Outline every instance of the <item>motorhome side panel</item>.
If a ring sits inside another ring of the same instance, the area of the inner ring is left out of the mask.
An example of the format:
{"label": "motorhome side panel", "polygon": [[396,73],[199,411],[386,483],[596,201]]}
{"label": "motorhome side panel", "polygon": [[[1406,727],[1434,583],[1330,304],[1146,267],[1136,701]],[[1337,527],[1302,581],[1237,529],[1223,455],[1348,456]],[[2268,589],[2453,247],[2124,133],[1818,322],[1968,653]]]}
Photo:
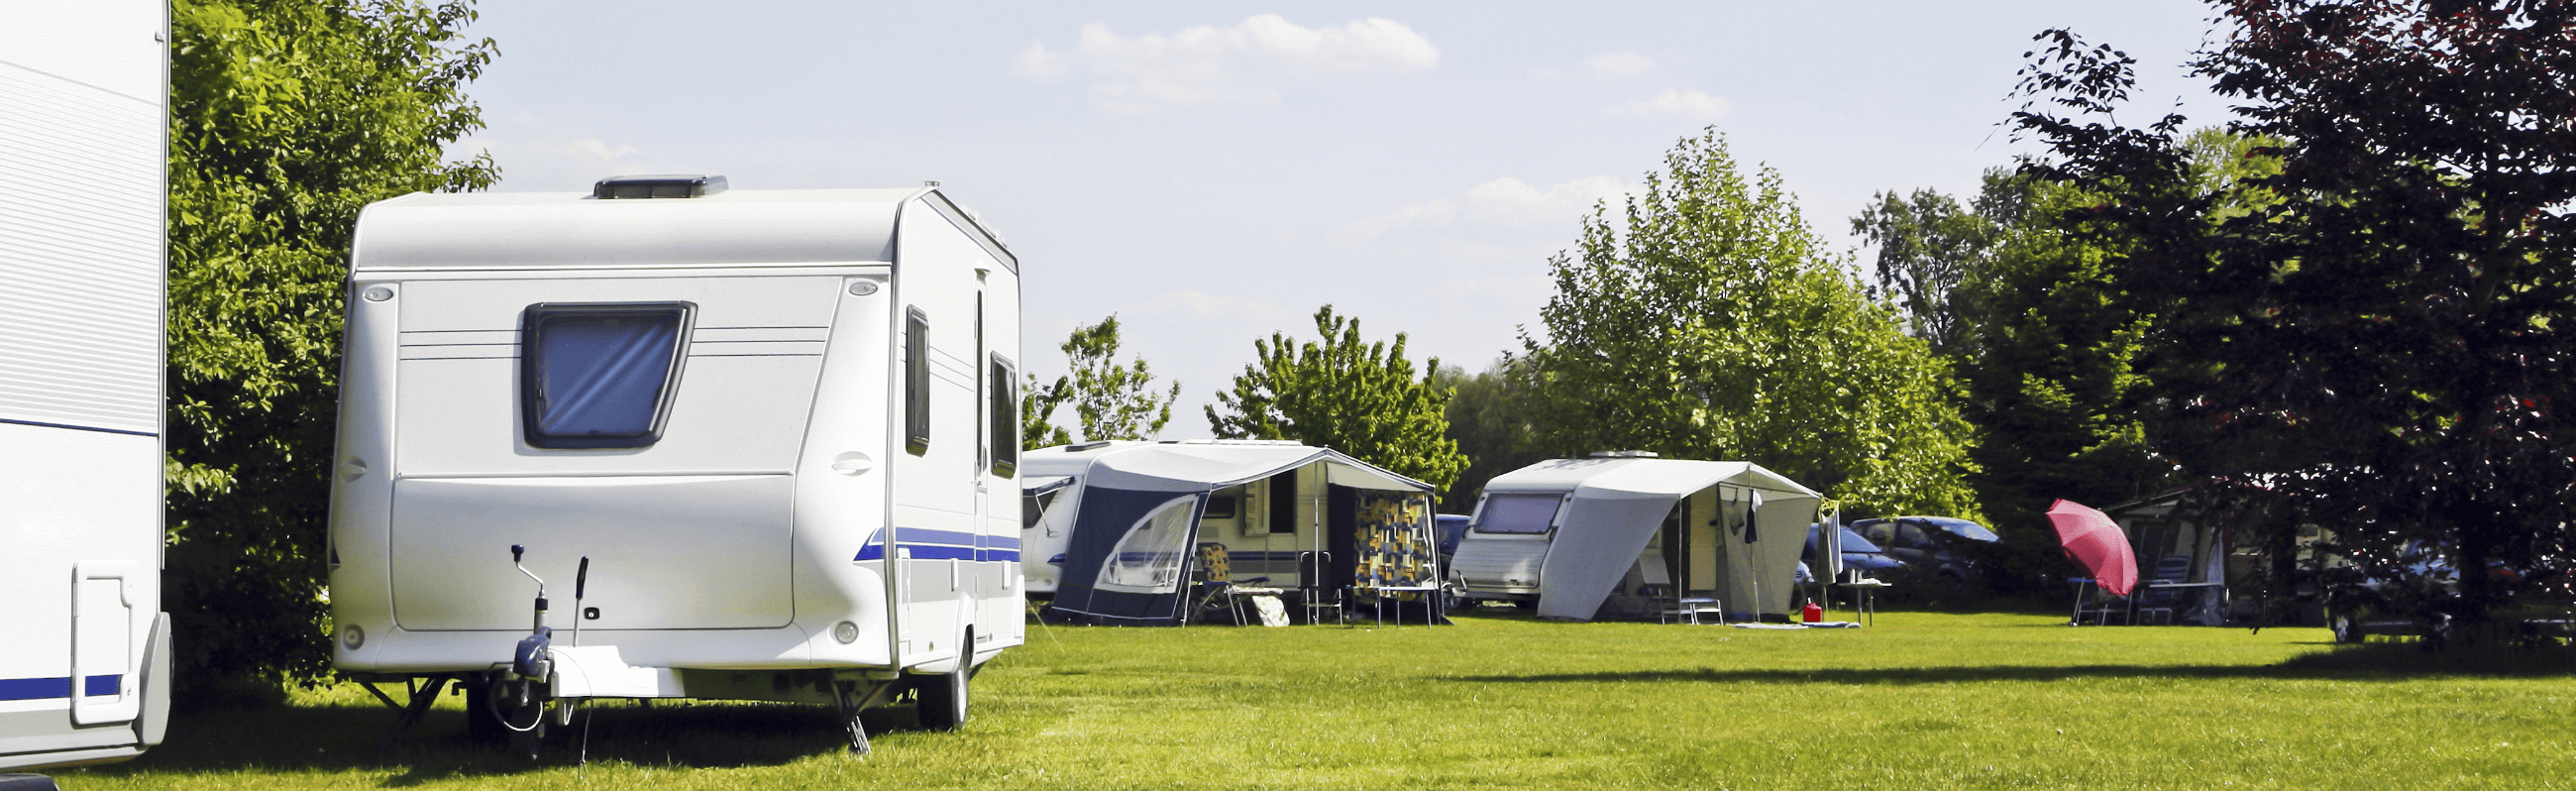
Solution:
{"label": "motorhome side panel", "polygon": [[[923,200],[905,208],[897,237],[896,290],[902,308],[895,321],[900,359],[894,374],[903,399],[890,422],[903,430],[894,460],[895,522],[903,538],[898,543],[901,664],[941,671],[963,653],[958,643],[977,619],[979,599],[1019,595],[998,562],[982,560],[994,536],[996,510],[1012,523],[1006,536],[1016,541],[1017,494],[1011,479],[993,476],[986,406],[990,357],[994,350],[996,301],[988,290],[992,278],[1009,274],[972,237]],[[986,633],[977,642],[989,646],[998,636]]]}
{"label": "motorhome side panel", "polygon": [[979,533],[979,549],[973,587],[977,610],[977,652],[987,654],[1024,643],[1026,624],[1024,563],[1020,535],[1022,518],[1016,460],[1020,444],[1018,410],[1022,368],[1020,283],[1018,274],[1010,267],[1000,266],[986,254],[984,289],[986,351],[980,367],[985,379],[980,426],[984,428],[987,462],[981,471],[987,515]]}
{"label": "motorhome side panel", "polygon": [[159,741],[167,705],[167,621],[160,611],[164,248],[165,6],[157,0],[78,2],[0,0],[0,169],[11,186],[0,197],[0,367],[0,770],[122,760]]}

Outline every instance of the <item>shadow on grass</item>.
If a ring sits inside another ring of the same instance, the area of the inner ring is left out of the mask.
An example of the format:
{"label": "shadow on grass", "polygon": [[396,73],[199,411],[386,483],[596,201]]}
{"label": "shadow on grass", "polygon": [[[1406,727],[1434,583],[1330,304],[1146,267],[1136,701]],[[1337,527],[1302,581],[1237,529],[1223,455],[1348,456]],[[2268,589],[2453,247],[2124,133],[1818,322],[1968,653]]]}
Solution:
{"label": "shadow on grass", "polygon": [[2086,678],[2330,680],[2399,682],[2431,676],[2518,677],[2576,677],[2576,653],[2564,648],[2470,654],[2430,653],[2408,643],[2374,643],[2304,655],[2273,665],[2119,665],[2113,664],[2046,666],[1991,665],[1897,668],[1720,670],[1712,668],[1661,671],[1463,676],[1452,680],[1479,683],[1715,683],[1907,685],[1994,681],[2050,682]]}
{"label": "shadow on grass", "polygon": [[[617,701],[577,715],[569,727],[550,726],[541,757],[531,760],[500,743],[467,736],[463,711],[433,710],[392,753],[379,757],[373,749],[397,718],[391,708],[336,705],[180,713],[172,721],[167,741],[133,762],[86,770],[101,775],[230,771],[359,772],[393,770],[383,786],[405,787],[458,777],[511,775],[571,766],[581,748],[584,718],[597,714],[589,724],[588,759],[646,766],[725,768],[776,765],[846,750],[846,737],[827,706],[734,703],[642,706]],[[871,736],[919,728],[912,708],[905,706],[873,709],[862,716]]]}

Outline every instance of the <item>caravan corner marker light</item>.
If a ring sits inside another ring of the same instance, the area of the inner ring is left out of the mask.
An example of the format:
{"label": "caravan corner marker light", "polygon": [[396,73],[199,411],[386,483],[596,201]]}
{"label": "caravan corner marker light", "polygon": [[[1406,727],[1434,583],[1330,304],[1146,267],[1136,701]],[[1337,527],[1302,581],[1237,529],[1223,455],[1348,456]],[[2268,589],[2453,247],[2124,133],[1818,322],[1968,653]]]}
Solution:
{"label": "caravan corner marker light", "polygon": [[877,293],[880,287],[874,280],[853,280],[848,287],[848,293],[854,296],[868,296]]}
{"label": "caravan corner marker light", "polygon": [[361,294],[365,300],[373,302],[381,302],[389,300],[395,295],[391,288],[379,285],[368,288]]}
{"label": "caravan corner marker light", "polygon": [[357,650],[365,643],[365,634],[363,628],[354,624],[340,627],[340,641],[347,650]]}
{"label": "caravan corner marker light", "polygon": [[842,621],[834,626],[833,635],[836,640],[844,645],[854,643],[860,636],[860,632],[857,626],[851,621]]}

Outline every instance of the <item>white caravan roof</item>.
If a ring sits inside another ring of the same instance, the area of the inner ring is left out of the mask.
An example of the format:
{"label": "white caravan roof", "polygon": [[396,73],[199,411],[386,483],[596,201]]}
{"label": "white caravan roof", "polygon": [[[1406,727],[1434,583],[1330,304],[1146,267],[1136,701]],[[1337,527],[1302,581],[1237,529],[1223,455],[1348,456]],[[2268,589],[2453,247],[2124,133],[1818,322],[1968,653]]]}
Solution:
{"label": "white caravan roof", "polygon": [[[1484,487],[1485,493],[1563,493],[1569,498],[1541,570],[1539,613],[1540,617],[1588,621],[1638,558],[1677,501],[1720,483],[1758,491],[1761,503],[1754,525],[1758,538],[1751,553],[1728,552],[1728,558],[1746,557],[1730,564],[1728,580],[1742,579],[1744,590],[1724,592],[1727,607],[1758,613],[1775,607],[1784,612],[1794,579],[1794,567],[1821,494],[1750,462],[1631,458],[1548,460],[1496,477]],[[1749,608],[1739,602],[1757,598]]]}
{"label": "white caravan roof", "polygon": [[1822,494],[1750,462],[1630,458],[1546,460],[1493,478],[1483,489],[1489,492],[1511,492],[1570,491],[1581,497],[1620,499],[1680,497],[1720,483],[1749,487],[1764,493],[1765,499],[1821,498]]}
{"label": "white caravan roof", "polygon": [[1016,260],[999,238],[933,188],[805,190],[729,190],[692,198],[598,200],[589,193],[509,193],[413,194],[370,205],[363,212],[351,260],[356,270],[635,268],[723,265],[841,264],[892,261],[898,220],[908,202],[916,198],[978,241],[1015,272]]}
{"label": "white caravan roof", "polygon": [[1023,453],[1020,472],[1024,480],[1055,475],[1083,475],[1083,485],[1138,491],[1206,491],[1268,478],[1281,472],[1325,460],[1328,483],[1355,488],[1398,491],[1429,491],[1434,487],[1333,450],[1284,441],[1240,440],[1194,440],[1179,442],[1110,441],[1044,448]]}

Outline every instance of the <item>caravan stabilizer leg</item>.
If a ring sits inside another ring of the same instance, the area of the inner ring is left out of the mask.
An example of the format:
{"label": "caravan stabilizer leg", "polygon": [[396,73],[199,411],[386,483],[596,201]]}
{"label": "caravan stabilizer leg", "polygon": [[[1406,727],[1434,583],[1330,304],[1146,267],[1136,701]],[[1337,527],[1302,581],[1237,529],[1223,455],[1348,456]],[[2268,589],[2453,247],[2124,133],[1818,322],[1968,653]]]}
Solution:
{"label": "caravan stabilizer leg", "polygon": [[863,707],[856,690],[856,681],[833,680],[831,684],[839,716],[850,739],[849,751],[852,755],[863,758],[868,756],[872,749],[859,715]]}
{"label": "caravan stabilizer leg", "polygon": [[[409,692],[408,705],[403,708],[395,723],[376,748],[378,757],[388,757],[403,737],[413,728],[432,706],[449,679],[445,676],[429,676],[416,685],[407,685]],[[382,698],[390,700],[370,684],[368,688]]]}

